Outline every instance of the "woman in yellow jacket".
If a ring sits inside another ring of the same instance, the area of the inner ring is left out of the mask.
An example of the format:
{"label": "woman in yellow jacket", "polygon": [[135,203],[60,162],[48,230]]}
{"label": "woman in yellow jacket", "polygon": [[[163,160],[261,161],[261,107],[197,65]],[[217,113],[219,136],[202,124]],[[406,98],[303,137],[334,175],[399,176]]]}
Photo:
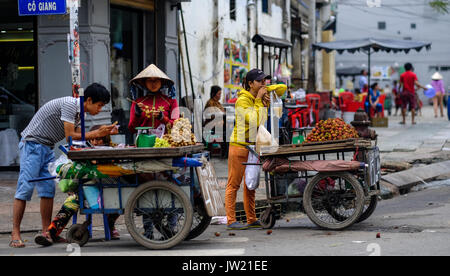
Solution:
{"label": "woman in yellow jacket", "polygon": [[248,150],[244,147],[247,145],[255,145],[256,140],[257,128],[267,120],[267,108],[269,104],[270,97],[267,91],[274,91],[278,96],[282,96],[288,88],[283,84],[266,87],[266,80],[272,78],[259,69],[253,69],[247,73],[244,83],[244,89],[239,92],[237,101],[235,105],[235,116],[236,122],[230,142],[228,165],[228,180],[226,189],[225,202],[227,217],[227,230],[242,230],[252,228],[261,228],[261,223],[256,219],[255,204],[255,191],[249,191],[244,181],[244,207],[247,219],[247,225],[243,225],[236,221],[235,208],[237,192],[244,176],[246,166],[242,164],[248,161]]}

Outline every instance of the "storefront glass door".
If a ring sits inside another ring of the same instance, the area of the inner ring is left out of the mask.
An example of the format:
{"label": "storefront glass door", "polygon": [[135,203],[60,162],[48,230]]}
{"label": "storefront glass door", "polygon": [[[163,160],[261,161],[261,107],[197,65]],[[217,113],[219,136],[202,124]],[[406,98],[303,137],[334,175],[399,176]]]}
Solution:
{"label": "storefront glass door", "polygon": [[118,6],[111,6],[110,38],[111,46],[111,90],[112,94],[113,120],[119,121],[120,126],[120,134],[128,136],[127,142],[132,142],[127,128],[129,119],[131,103],[127,99],[129,96],[129,81],[143,69],[143,48],[144,44],[143,25],[143,11],[131,9]]}
{"label": "storefront glass door", "polygon": [[0,3],[0,153],[0,167],[17,166],[19,161],[18,154],[18,144],[21,132],[24,130],[35,113],[35,108],[37,104],[36,61],[36,49],[34,17],[25,16],[20,18],[17,14],[17,1],[7,1]]}

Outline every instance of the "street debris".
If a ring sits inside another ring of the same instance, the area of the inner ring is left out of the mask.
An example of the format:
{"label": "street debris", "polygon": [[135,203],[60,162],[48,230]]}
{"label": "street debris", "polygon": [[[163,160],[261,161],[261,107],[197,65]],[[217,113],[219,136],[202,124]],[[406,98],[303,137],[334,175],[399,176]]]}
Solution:
{"label": "street debris", "polygon": [[376,237],[377,239],[381,238],[381,233],[377,233]]}

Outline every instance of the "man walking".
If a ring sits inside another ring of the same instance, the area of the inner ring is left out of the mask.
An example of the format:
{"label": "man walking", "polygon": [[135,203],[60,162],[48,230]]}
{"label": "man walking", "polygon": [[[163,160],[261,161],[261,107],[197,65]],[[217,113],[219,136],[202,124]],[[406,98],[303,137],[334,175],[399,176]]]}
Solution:
{"label": "man walking", "polygon": [[399,124],[406,124],[406,114],[408,106],[411,111],[412,117],[412,124],[414,125],[416,124],[415,119],[415,111],[417,103],[416,86],[423,89],[426,89],[426,87],[422,86],[418,81],[417,75],[413,71],[413,67],[411,63],[406,63],[404,67],[406,71],[400,77],[400,83],[399,90],[401,94],[402,108],[402,113],[403,121]]}
{"label": "man walking", "polygon": [[[17,248],[26,247],[22,239],[21,240],[20,228],[26,206],[26,202],[31,200],[35,185],[40,199],[40,208],[43,233],[46,233],[51,221],[53,206],[53,200],[55,193],[55,185],[53,180],[34,183],[28,182],[33,179],[45,177],[51,177],[48,168],[49,163],[54,162],[54,156],[53,149],[54,145],[65,138],[71,137],[75,140],[81,140],[80,117],[80,100],[72,97],[64,97],[50,101],[40,108],[27,127],[21,134],[22,138],[19,145],[20,155],[20,170],[13,209],[13,227],[11,238],[10,247]],[[86,100],[84,104],[85,112],[96,116],[101,110],[103,106],[109,103],[110,99],[110,95],[108,91],[104,86],[95,83],[86,88],[85,95]],[[109,126],[105,126],[97,130],[86,133],[86,139],[99,138],[111,134],[117,134],[117,130],[114,125]]]}

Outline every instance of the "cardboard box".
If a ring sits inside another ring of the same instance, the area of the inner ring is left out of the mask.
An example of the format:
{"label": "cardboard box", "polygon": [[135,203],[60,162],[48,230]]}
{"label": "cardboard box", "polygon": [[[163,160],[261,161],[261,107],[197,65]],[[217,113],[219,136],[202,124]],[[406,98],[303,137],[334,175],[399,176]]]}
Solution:
{"label": "cardboard box", "polygon": [[387,128],[389,124],[388,123],[388,118],[384,117],[386,118],[372,118],[371,120],[372,124],[371,122],[371,127],[382,127]]}

